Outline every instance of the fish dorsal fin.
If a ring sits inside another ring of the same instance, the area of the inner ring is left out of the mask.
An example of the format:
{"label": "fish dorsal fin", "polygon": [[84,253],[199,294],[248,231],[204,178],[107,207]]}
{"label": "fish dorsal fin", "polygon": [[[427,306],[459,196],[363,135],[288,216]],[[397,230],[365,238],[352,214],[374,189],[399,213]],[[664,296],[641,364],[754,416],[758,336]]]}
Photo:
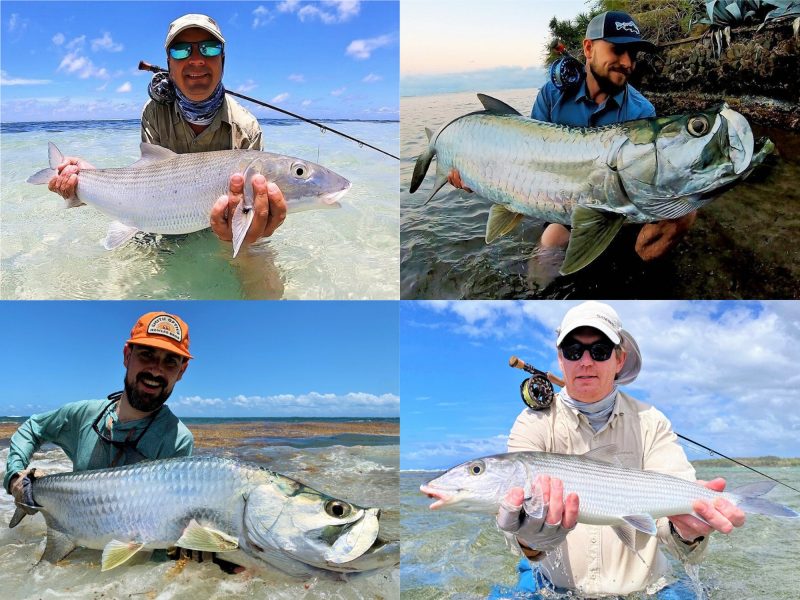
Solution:
{"label": "fish dorsal fin", "polygon": [[238,549],[238,540],[223,532],[209,527],[203,527],[193,518],[175,543],[178,546],[193,550],[215,552],[228,552]]}
{"label": "fish dorsal fin", "polygon": [[178,156],[176,153],[166,148],[156,145],[143,142],[140,144],[141,158],[130,166],[130,168],[137,168],[164,161]]}
{"label": "fish dorsal fin", "polygon": [[46,546],[41,559],[53,563],[60,561],[72,552],[76,546],[66,535],[49,527],[46,536]]}
{"label": "fish dorsal fin", "polygon": [[626,218],[624,215],[597,210],[583,206],[575,206],[572,215],[572,229],[564,263],[560,269],[561,275],[568,275],[581,269],[593,261],[607,248],[618,232]]}
{"label": "fish dorsal fin", "polygon": [[487,111],[494,114],[509,114],[518,116],[522,116],[518,111],[509,105],[502,101],[493,97],[478,92],[477,97]]}
{"label": "fish dorsal fin", "polygon": [[513,212],[498,204],[492,204],[487,222],[485,239],[487,244],[491,243],[496,239],[510,233],[522,219],[523,215]]}
{"label": "fish dorsal fin", "polygon": [[428,141],[433,137],[434,133],[430,128],[426,127],[425,126],[425,131]]}
{"label": "fish dorsal fin", "polygon": [[608,444],[590,450],[582,455],[583,457],[589,459],[621,467],[623,466],[620,461],[617,455],[619,451],[616,444]]}
{"label": "fish dorsal fin", "polygon": [[654,520],[649,514],[640,514],[638,515],[627,515],[621,517],[623,521],[635,529],[649,535],[654,536],[657,534],[657,528]]}
{"label": "fish dorsal fin", "polygon": [[337,564],[341,564],[351,561],[365,553],[374,544],[379,532],[379,510],[374,508],[364,510],[364,516],[354,525],[347,530],[344,534],[340,535],[336,541],[325,553],[325,560]]}
{"label": "fish dorsal fin", "polygon": [[101,571],[107,571],[123,564],[135,555],[144,546],[144,542],[123,542],[116,540],[111,540],[103,549],[101,564]]}

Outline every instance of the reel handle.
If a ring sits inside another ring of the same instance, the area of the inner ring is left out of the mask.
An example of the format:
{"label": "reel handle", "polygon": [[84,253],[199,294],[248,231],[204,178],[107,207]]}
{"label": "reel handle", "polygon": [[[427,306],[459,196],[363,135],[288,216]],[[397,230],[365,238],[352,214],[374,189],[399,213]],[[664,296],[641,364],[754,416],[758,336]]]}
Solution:
{"label": "reel handle", "polygon": [[544,373],[532,366],[527,364],[516,356],[511,356],[509,360],[509,366],[513,368],[517,368],[532,374],[544,374],[551,383],[560,387],[564,387],[565,384],[563,380],[557,376],[549,372]]}

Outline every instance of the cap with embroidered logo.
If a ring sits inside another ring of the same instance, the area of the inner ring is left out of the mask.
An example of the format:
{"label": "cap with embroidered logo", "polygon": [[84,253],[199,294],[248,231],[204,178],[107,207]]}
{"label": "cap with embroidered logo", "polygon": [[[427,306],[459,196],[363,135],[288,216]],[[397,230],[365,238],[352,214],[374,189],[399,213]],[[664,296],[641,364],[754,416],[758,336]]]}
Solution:
{"label": "cap with embroidered logo", "polygon": [[655,52],[656,46],[650,42],[642,39],[638,25],[629,14],[621,11],[608,11],[594,17],[587,27],[585,39],[592,40],[602,40],[617,45],[634,44],[637,50],[643,50],[647,52]]}
{"label": "cap with embroidered logo", "polygon": [[171,43],[178,34],[186,29],[195,28],[199,28],[205,30],[224,44],[225,40],[217,23],[210,16],[199,14],[186,14],[173,21],[169,27],[164,47],[168,49]]}
{"label": "cap with embroidered logo", "polygon": [[163,349],[180,355],[190,359],[194,357],[189,352],[189,329],[187,324],[178,316],[163,312],[151,312],[141,316],[131,330],[130,338],[126,342],[130,344],[148,346]]}

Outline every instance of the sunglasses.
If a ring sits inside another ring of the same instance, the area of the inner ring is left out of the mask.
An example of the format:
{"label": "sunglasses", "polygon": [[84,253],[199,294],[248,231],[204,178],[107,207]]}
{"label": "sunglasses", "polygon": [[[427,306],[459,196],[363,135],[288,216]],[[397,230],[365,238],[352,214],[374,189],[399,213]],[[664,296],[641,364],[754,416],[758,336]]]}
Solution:
{"label": "sunglasses", "polygon": [[566,360],[572,361],[576,361],[580,360],[586,350],[588,350],[592,359],[599,362],[607,361],[611,356],[614,350],[614,346],[607,342],[601,341],[597,341],[590,344],[584,344],[575,340],[570,340],[563,343],[560,347],[562,355]]}
{"label": "sunglasses", "polygon": [[618,45],[612,44],[611,51],[617,56],[622,56],[626,51],[629,55],[632,62],[636,62],[638,58],[639,54],[639,50],[630,48],[627,44],[622,44]]}
{"label": "sunglasses", "polygon": [[198,42],[179,42],[172,44],[169,48],[170,57],[176,60],[183,60],[191,56],[193,46],[197,45],[199,53],[205,57],[215,57],[220,55],[223,51],[224,46],[219,40],[207,40]]}

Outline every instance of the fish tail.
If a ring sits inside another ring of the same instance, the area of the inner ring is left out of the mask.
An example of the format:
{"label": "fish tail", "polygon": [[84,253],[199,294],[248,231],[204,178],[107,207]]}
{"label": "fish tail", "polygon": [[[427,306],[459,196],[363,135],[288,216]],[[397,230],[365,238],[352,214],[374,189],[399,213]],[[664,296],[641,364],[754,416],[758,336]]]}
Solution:
{"label": "fish tail", "polygon": [[730,493],[738,498],[737,506],[745,512],[777,517],[792,518],[796,518],[800,517],[799,513],[787,507],[760,497],[770,491],[777,484],[773,482],[757,482],[737,488]]}
{"label": "fish tail", "polygon": [[435,147],[429,146],[418,158],[415,165],[410,186],[410,193],[414,193],[418,189],[422,182],[433,158],[436,154]]}
{"label": "fish tail", "polygon": [[51,178],[57,175],[57,167],[63,160],[63,155],[54,143],[50,142],[49,141],[48,146],[49,168],[43,169],[30,176],[26,181],[32,184],[45,184],[49,182]]}
{"label": "fish tail", "polygon": [[14,528],[27,514],[23,509],[18,506],[15,510],[14,514],[9,524],[9,528]]}

